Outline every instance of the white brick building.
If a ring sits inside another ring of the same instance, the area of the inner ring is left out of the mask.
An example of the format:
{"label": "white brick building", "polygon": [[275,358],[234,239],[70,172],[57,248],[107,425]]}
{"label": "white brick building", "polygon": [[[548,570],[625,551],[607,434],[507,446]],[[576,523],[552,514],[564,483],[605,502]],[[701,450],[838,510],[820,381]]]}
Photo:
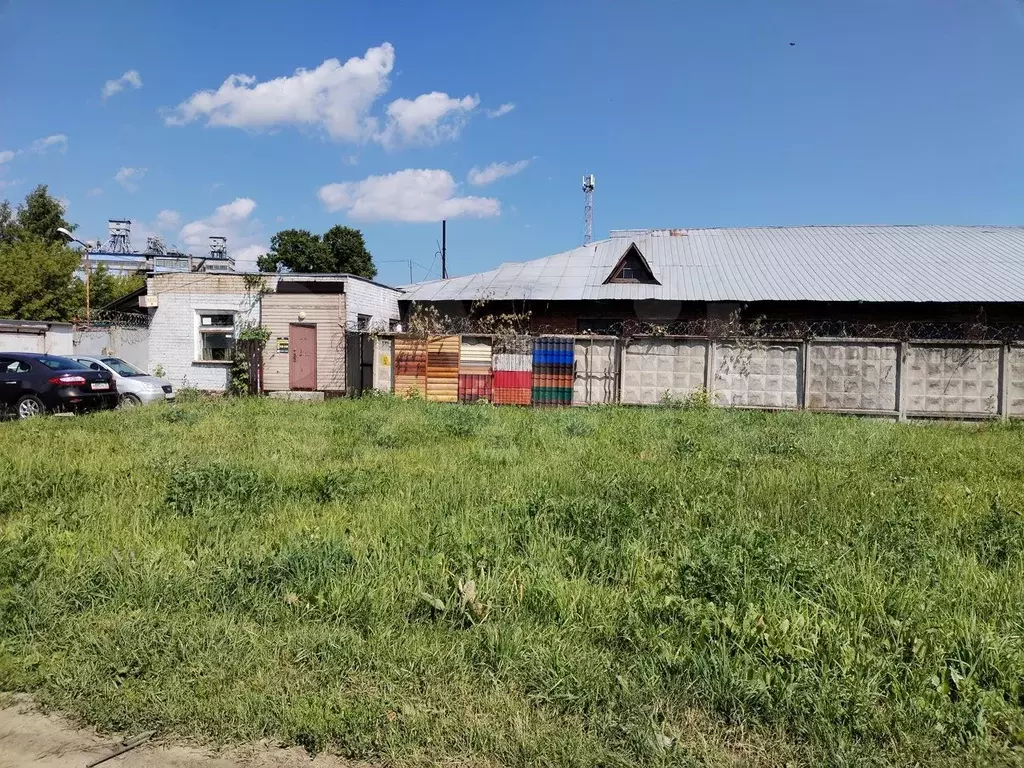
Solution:
{"label": "white brick building", "polygon": [[160,370],[177,386],[222,392],[228,385],[235,334],[246,326],[263,325],[271,334],[264,352],[264,388],[268,391],[295,389],[340,392],[351,388],[348,371],[360,371],[360,349],[348,346],[351,332],[392,329],[399,319],[397,289],[349,275],[257,275],[188,273],[155,275],[149,278],[144,303],[150,308],[149,371]]}

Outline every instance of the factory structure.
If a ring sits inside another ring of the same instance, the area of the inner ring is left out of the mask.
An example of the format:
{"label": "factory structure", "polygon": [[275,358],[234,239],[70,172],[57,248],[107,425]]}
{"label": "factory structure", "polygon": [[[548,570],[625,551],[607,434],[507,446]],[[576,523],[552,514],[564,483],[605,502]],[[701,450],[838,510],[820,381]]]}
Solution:
{"label": "factory structure", "polygon": [[133,248],[131,241],[131,220],[110,219],[108,223],[108,236],[106,241],[88,252],[92,270],[103,265],[112,274],[120,275],[158,273],[192,272],[231,273],[235,271],[234,262],[228,253],[226,237],[210,236],[207,254],[199,256],[183,252],[172,246],[168,246],[160,236],[147,236],[145,248],[141,251]]}

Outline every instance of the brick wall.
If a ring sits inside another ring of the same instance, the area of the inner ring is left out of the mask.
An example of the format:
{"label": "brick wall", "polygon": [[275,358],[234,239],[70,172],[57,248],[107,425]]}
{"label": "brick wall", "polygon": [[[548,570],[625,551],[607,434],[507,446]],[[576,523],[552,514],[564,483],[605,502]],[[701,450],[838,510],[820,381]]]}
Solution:
{"label": "brick wall", "polygon": [[[167,378],[177,387],[187,386],[207,390],[222,391],[226,389],[230,364],[226,362],[199,362],[198,334],[199,314],[205,311],[236,312],[236,328],[243,322],[259,323],[259,304],[252,294],[245,291],[241,276],[211,275],[201,279],[193,275],[174,275],[177,280],[172,281],[161,275],[149,280],[149,296],[157,296],[158,306],[152,310],[149,345],[150,371],[161,365]],[[190,276],[194,282],[186,281]]]}
{"label": "brick wall", "polygon": [[399,291],[361,280],[349,278],[345,284],[347,315],[346,319],[349,327],[354,329],[359,314],[368,315],[372,318],[370,328],[377,330],[389,330],[389,320],[400,318],[398,303]]}

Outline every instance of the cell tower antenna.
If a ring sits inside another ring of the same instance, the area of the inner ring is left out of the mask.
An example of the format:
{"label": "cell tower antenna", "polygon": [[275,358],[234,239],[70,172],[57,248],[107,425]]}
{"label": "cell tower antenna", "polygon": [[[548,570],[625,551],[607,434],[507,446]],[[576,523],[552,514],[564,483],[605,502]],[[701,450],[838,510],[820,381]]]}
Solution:
{"label": "cell tower antenna", "polygon": [[584,245],[590,244],[592,240],[593,231],[593,197],[595,186],[595,176],[592,174],[583,175],[582,188],[585,194],[585,222]]}

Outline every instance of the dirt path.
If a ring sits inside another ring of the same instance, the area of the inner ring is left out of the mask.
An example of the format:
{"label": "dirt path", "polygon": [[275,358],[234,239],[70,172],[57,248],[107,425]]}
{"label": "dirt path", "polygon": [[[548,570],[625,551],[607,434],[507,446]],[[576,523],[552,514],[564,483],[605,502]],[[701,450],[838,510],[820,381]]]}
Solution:
{"label": "dirt path", "polygon": [[[59,716],[43,714],[33,708],[30,699],[16,699],[0,709],[0,768],[82,768],[95,759],[110,754],[122,743],[120,738],[97,735],[94,731],[77,728]],[[263,744],[216,752],[198,747],[165,743],[155,740],[101,764],[101,768],[256,768],[357,768],[357,764],[324,755],[312,760],[302,748],[282,749]]]}

